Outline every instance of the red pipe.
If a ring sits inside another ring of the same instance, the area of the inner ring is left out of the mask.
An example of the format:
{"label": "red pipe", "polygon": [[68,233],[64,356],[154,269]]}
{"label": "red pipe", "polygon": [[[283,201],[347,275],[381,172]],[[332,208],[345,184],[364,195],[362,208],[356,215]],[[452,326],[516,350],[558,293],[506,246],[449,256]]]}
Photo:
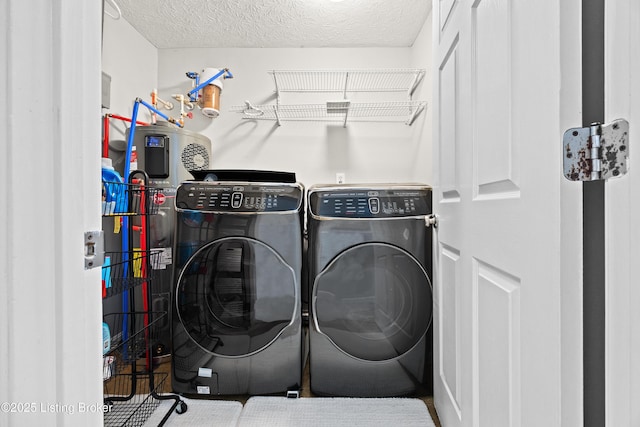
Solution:
{"label": "red pipe", "polygon": [[107,159],[109,152],[108,144],[109,140],[109,127],[110,129],[109,120],[109,115],[105,114],[103,122],[103,138],[102,157]]}
{"label": "red pipe", "polygon": [[[109,134],[110,124],[109,119],[112,118],[120,120],[131,123],[132,119],[122,116],[108,113],[104,115],[103,124],[103,138],[102,157],[107,159],[109,152],[108,144],[109,142]],[[136,121],[136,124],[147,126],[150,125],[149,123],[140,121]]]}
{"label": "red pipe", "polygon": [[[123,116],[112,114],[107,114],[108,116],[113,118],[131,123],[132,120],[129,118]],[[147,126],[151,124],[149,123],[136,120],[136,124]]]}
{"label": "red pipe", "polygon": [[[151,254],[148,250],[147,245],[147,227],[146,206],[148,191],[144,184],[144,180],[133,180],[133,184],[139,184],[140,196],[139,214],[141,215],[141,225],[132,227],[134,231],[139,231],[139,243],[141,258],[140,274],[143,279],[142,288],[142,294],[144,317],[143,323],[145,328],[145,334],[147,342],[150,338],[148,329],[149,321],[148,313],[149,309],[148,302],[149,284],[145,279],[148,277],[147,264],[152,263]],[[150,368],[152,361],[152,355],[147,353],[146,358],[147,369]]]}

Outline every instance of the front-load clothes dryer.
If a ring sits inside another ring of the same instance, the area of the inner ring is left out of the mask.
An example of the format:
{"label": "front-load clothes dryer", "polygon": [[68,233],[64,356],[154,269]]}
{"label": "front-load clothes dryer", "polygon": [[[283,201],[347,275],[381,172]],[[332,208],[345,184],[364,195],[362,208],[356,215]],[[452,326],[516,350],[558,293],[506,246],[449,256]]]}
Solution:
{"label": "front-load clothes dryer", "polygon": [[298,390],[301,385],[302,357],[301,288],[303,211],[304,190],[301,184],[264,182],[191,181],[181,184],[177,189],[175,203],[177,217],[175,255],[177,261],[172,315],[172,387],[175,392],[200,395],[269,394]]}
{"label": "front-load clothes dryer", "polygon": [[432,319],[431,254],[431,230],[425,220],[431,212],[431,188],[425,185],[410,184],[406,185],[330,186],[312,186],[308,192],[308,250],[311,311],[309,325],[310,347],[310,388],[317,395],[364,397],[388,397],[406,395],[428,388],[432,378],[432,349],[430,328]]}

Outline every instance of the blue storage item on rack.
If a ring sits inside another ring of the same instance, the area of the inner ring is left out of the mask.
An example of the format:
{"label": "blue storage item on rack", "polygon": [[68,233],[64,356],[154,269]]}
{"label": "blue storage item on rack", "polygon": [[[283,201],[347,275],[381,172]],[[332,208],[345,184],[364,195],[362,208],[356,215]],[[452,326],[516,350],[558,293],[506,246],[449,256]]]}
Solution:
{"label": "blue storage item on rack", "polygon": [[111,159],[107,158],[102,158],[102,215],[108,215],[121,214],[127,212],[127,195],[125,189],[125,185],[121,176],[111,165]]}
{"label": "blue storage item on rack", "polygon": [[104,355],[110,351],[111,347],[111,336],[110,329],[107,323],[103,322],[102,332],[103,336],[103,355]]}

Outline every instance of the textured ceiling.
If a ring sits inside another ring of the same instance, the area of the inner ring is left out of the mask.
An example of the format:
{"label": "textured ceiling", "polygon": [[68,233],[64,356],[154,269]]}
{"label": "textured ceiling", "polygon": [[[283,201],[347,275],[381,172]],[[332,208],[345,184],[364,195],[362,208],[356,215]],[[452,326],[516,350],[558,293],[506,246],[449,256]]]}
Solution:
{"label": "textured ceiling", "polygon": [[[412,45],[431,9],[431,0],[344,0],[340,2],[324,0],[115,0],[126,20],[157,48],[253,47],[408,47]],[[106,3],[105,8],[113,13],[111,6]]]}

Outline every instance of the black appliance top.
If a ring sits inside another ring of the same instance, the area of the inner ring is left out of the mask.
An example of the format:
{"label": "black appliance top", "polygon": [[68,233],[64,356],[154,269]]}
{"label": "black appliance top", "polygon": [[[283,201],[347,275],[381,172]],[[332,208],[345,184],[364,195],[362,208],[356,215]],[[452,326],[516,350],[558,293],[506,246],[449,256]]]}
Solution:
{"label": "black appliance top", "polygon": [[296,175],[292,172],[261,170],[224,169],[217,170],[195,170],[189,171],[194,177],[195,181],[224,181],[247,182],[284,183],[296,183]]}
{"label": "black appliance top", "polygon": [[186,211],[242,213],[281,212],[299,211],[302,207],[302,201],[304,197],[304,188],[299,184],[273,183],[264,182],[256,183],[221,181],[210,182],[188,181],[178,187],[175,199],[175,206],[178,211]]}
{"label": "black appliance top", "polygon": [[413,184],[391,184],[387,186],[340,186],[310,187],[309,192],[309,211],[313,217],[340,218],[358,218],[363,219],[425,216],[431,214],[431,188],[425,185]]}

